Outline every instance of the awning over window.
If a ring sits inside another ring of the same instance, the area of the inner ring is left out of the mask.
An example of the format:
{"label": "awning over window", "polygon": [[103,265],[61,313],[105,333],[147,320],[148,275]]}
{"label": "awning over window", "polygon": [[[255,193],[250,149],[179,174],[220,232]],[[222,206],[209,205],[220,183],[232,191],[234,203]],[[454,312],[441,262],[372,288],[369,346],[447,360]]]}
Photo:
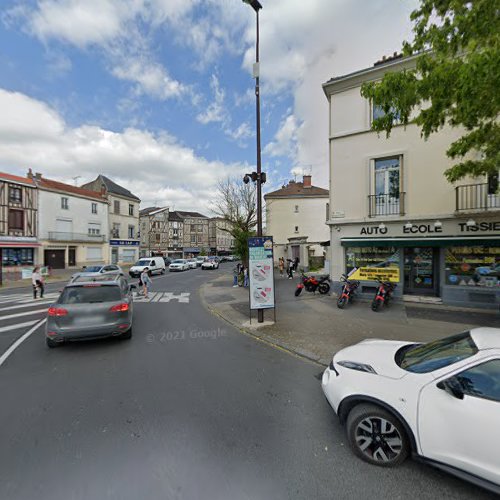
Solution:
{"label": "awning over window", "polygon": [[393,238],[341,238],[341,245],[352,247],[366,247],[370,246],[385,247],[438,247],[461,246],[500,246],[500,236],[479,236],[466,238],[456,237],[428,238],[419,238],[421,239],[399,237]]}

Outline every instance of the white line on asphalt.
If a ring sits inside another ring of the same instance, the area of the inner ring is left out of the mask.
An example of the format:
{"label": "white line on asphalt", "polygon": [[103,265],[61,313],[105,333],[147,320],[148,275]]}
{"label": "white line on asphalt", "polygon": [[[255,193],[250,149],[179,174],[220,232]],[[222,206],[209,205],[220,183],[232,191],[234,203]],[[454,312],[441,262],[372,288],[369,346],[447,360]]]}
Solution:
{"label": "white line on asphalt", "polygon": [[13,318],[31,315],[39,313],[46,313],[48,308],[42,308],[44,309],[40,309],[29,311],[25,311],[27,312],[13,314],[4,316],[0,316],[0,321]]}
{"label": "white line on asphalt", "polygon": [[17,309],[29,307],[34,305],[37,306],[42,305],[49,304],[53,303],[53,300],[48,300],[44,301],[39,301],[32,303],[21,304],[2,308],[0,308],[0,312],[3,311]]}
{"label": "white line on asphalt", "polygon": [[45,318],[40,321],[27,332],[13,343],[5,352],[0,358],[0,368],[2,365],[14,351],[17,347],[33,333],[42,325],[46,322]]}
{"label": "white line on asphalt", "polygon": [[0,333],[26,327],[30,326],[38,322],[38,320],[33,320],[26,322],[22,323],[18,323],[16,324],[3,327],[0,327]]}

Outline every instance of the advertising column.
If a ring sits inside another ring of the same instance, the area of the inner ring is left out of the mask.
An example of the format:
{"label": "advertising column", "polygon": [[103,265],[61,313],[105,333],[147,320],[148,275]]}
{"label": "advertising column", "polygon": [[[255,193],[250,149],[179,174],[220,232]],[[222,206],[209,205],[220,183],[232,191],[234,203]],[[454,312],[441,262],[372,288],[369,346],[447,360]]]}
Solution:
{"label": "advertising column", "polygon": [[252,237],[248,239],[249,253],[249,277],[250,299],[250,310],[273,308],[275,307],[274,287],[273,252],[273,239],[269,236],[264,237]]}

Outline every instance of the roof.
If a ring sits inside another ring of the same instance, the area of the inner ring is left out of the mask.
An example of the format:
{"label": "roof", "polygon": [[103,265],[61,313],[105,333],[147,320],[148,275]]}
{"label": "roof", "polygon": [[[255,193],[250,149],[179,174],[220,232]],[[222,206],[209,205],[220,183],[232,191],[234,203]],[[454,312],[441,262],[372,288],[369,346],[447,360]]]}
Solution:
{"label": "roof", "polygon": [[197,212],[179,211],[174,212],[180,217],[183,218],[208,218],[208,217],[204,215]]}
{"label": "roof", "polygon": [[137,196],[127,189],[119,185],[107,177],[102,174],[98,177],[106,187],[107,191],[111,193],[119,195],[124,197],[133,199],[137,201],[142,201]]}
{"label": "roof", "polygon": [[265,194],[264,197],[265,199],[270,198],[277,198],[300,197],[328,197],[330,192],[326,189],[314,186],[304,188],[303,182],[289,182],[287,185],[278,190]]}
{"label": "roof", "polygon": [[169,213],[169,221],[182,222],[183,220],[183,218],[179,216],[178,212],[172,211],[170,212]]}
{"label": "roof", "polygon": [[479,350],[488,349],[500,349],[500,328],[486,327],[482,327],[478,328],[470,329],[470,333],[474,342]]}
{"label": "roof", "polygon": [[146,207],[148,208],[141,209],[139,212],[139,216],[142,217],[147,216],[154,215],[163,211],[167,211],[170,209],[167,207]]}
{"label": "roof", "polygon": [[79,187],[48,179],[47,179],[42,176],[41,179],[35,181],[37,187],[44,190],[62,192],[66,193],[95,199],[101,202],[106,202],[106,199],[98,192],[93,191]]}
{"label": "roof", "polygon": [[25,184],[35,187],[34,182],[30,179],[26,177],[22,177],[14,175],[8,173],[0,172],[0,180],[4,180],[9,182],[13,182]]}

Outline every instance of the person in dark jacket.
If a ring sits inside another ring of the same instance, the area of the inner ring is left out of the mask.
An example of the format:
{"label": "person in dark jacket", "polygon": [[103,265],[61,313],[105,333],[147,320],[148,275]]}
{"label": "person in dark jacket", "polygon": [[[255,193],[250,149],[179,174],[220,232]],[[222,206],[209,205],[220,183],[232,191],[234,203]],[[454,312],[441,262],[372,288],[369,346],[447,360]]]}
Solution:
{"label": "person in dark jacket", "polygon": [[299,257],[296,257],[294,261],[294,271],[297,271],[298,269],[299,261],[300,263]]}

